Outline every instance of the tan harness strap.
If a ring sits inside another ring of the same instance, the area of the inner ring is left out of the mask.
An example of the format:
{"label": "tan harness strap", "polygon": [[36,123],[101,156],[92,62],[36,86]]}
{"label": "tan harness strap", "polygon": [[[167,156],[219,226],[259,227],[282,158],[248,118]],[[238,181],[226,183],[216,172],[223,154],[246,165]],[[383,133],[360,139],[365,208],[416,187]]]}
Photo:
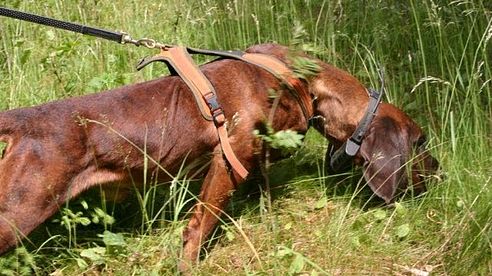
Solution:
{"label": "tan harness strap", "polygon": [[183,79],[193,93],[202,115],[207,120],[213,121],[217,130],[223,154],[235,172],[243,179],[247,177],[248,172],[237,158],[232,149],[229,140],[225,124],[226,119],[222,108],[218,102],[215,89],[206,77],[195,64],[191,58],[189,53],[195,53],[233,58],[255,65],[269,72],[286,84],[298,102],[305,118],[307,124],[309,119],[313,113],[313,108],[311,104],[311,98],[307,90],[300,79],[295,76],[293,72],[285,63],[274,57],[268,55],[257,53],[246,53],[238,51],[222,51],[206,50],[174,46],[161,48],[161,52],[157,55],[149,58],[143,59],[137,67],[138,71],[153,61],[163,61]]}
{"label": "tan harness strap", "polygon": [[214,124],[217,129],[219,140],[224,156],[234,171],[243,179],[247,178],[248,172],[237,158],[230,144],[225,124],[226,120],[223,110],[217,100],[215,89],[205,76],[194,63],[185,47],[172,47],[168,48],[162,48],[160,53],[149,60],[147,59],[144,64],[139,65],[136,69],[141,68],[151,62],[156,61],[166,61],[178,74],[189,87],[193,93],[202,114],[208,120],[213,120]]}
{"label": "tan harness strap", "polygon": [[191,90],[194,96],[203,117],[208,120],[213,120],[211,112],[204,95],[215,94],[215,90],[209,81],[198,68],[189,55],[184,47],[173,47],[171,48],[163,48],[158,55],[154,56],[153,59],[164,59],[178,74]]}
{"label": "tan harness strap", "polygon": [[309,92],[302,83],[302,82],[284,62],[273,56],[259,53],[248,53],[240,51],[230,51],[216,50],[200,49],[188,47],[188,52],[192,54],[201,54],[213,56],[227,57],[229,58],[241,60],[259,67],[267,71],[272,74],[288,86],[292,96],[294,96],[299,103],[307,124],[310,118],[313,114],[313,107],[311,101],[311,97]]}
{"label": "tan harness strap", "polygon": [[266,70],[288,85],[290,89],[295,92],[291,94],[297,99],[299,103],[305,118],[307,125],[309,119],[313,113],[313,107],[311,103],[311,98],[309,93],[299,78],[296,77],[291,69],[283,62],[274,57],[263,54],[257,53],[244,53],[240,59],[244,61],[255,65]]}

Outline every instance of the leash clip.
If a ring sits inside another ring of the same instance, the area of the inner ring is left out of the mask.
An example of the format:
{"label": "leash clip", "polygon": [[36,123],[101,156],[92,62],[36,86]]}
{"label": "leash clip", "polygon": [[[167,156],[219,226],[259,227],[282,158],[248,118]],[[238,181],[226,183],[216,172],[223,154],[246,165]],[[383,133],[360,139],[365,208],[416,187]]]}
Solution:
{"label": "leash clip", "polygon": [[158,48],[163,49],[167,48],[170,46],[157,42],[156,40],[148,38],[137,39],[133,39],[129,34],[122,32],[123,35],[121,41],[122,44],[132,44],[138,47],[143,46],[150,49],[154,49]]}

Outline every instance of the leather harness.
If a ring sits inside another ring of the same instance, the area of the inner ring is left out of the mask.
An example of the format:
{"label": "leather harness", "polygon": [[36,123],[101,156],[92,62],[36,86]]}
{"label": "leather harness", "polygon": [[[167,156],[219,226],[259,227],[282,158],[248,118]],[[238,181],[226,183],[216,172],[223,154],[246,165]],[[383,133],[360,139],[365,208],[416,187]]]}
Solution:
{"label": "leather harness", "polygon": [[[248,172],[235,155],[230,144],[225,123],[226,118],[218,99],[214,87],[193,61],[190,54],[199,54],[237,59],[259,67],[271,73],[285,84],[300,106],[307,124],[314,113],[310,95],[302,81],[294,75],[293,71],[283,62],[273,56],[257,53],[248,53],[240,51],[228,51],[208,50],[176,46],[166,46],[160,48],[160,53],[154,56],[145,58],[138,64],[137,69],[140,70],[152,62],[159,61],[166,63],[171,72],[180,76],[193,93],[203,118],[214,123],[217,131],[222,151],[226,159],[232,168],[243,180],[248,176]],[[351,137],[336,150],[332,144],[329,150],[330,160],[329,167],[332,172],[341,172],[350,166],[353,158],[358,151],[368,129],[375,115],[384,92],[384,78],[381,74],[381,91],[368,90],[370,100],[365,114]]]}
{"label": "leather harness", "polygon": [[313,112],[310,95],[300,79],[296,77],[286,64],[274,57],[268,55],[257,53],[247,53],[239,51],[224,51],[206,50],[176,46],[174,47],[162,47],[159,54],[143,59],[136,68],[140,70],[150,63],[157,61],[165,62],[169,68],[171,72],[178,74],[188,86],[192,92],[202,115],[205,119],[213,122],[217,130],[222,152],[232,168],[241,178],[246,179],[248,172],[237,158],[230,144],[225,124],[226,120],[223,110],[217,98],[216,91],[210,82],[193,61],[190,54],[200,54],[238,59],[257,66],[269,72],[286,84],[300,106],[307,123]]}

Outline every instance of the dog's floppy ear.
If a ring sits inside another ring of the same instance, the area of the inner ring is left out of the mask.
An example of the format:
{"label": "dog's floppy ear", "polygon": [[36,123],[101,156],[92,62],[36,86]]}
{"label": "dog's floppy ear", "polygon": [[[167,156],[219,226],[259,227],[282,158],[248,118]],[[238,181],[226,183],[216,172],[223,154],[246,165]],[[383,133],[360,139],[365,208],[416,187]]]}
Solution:
{"label": "dog's floppy ear", "polygon": [[407,136],[393,119],[389,117],[376,118],[376,117],[361,145],[359,153],[364,160],[364,177],[367,182],[374,193],[389,203],[391,202],[399,188],[406,187],[405,166],[407,154]]}

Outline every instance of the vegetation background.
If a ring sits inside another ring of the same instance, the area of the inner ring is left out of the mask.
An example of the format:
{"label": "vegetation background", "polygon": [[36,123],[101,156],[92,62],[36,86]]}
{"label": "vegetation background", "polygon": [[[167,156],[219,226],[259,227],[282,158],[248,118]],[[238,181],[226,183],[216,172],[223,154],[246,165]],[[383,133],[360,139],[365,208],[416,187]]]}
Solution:
{"label": "vegetation background", "polygon": [[[407,275],[492,275],[492,109],[491,105],[492,83],[492,2],[477,0],[344,1],[334,0],[184,0],[180,1],[102,0],[55,0],[38,1],[2,0],[0,5],[38,14],[113,30],[124,30],[136,37],[151,37],[166,43],[213,49],[243,49],[252,44],[276,42],[303,49],[353,74],[368,86],[378,87],[377,66],[386,67],[386,100],[399,106],[423,126],[428,134],[431,151],[440,161],[444,177],[431,185],[425,196],[404,198],[391,206],[385,206],[371,195],[357,171],[337,176],[325,175],[323,159],[326,142],[315,132],[309,132],[301,149],[293,157],[269,167],[272,203],[264,193],[263,176],[254,177],[237,192],[225,218],[209,243],[195,274],[299,274],[308,275],[384,274]],[[196,184],[186,179],[176,179],[172,182],[148,188],[121,205],[101,200],[97,190],[67,204],[61,211],[32,234],[23,246],[0,258],[0,273],[7,275],[75,275],[83,273],[90,275],[162,275],[175,273],[181,244],[180,235],[185,224],[186,213],[194,199],[188,192],[197,190]],[[153,54],[152,50],[121,45],[12,19],[0,18],[0,110],[40,104],[53,100],[85,94],[154,78],[167,73],[162,66],[155,65],[137,73],[133,68],[141,57]]]}

